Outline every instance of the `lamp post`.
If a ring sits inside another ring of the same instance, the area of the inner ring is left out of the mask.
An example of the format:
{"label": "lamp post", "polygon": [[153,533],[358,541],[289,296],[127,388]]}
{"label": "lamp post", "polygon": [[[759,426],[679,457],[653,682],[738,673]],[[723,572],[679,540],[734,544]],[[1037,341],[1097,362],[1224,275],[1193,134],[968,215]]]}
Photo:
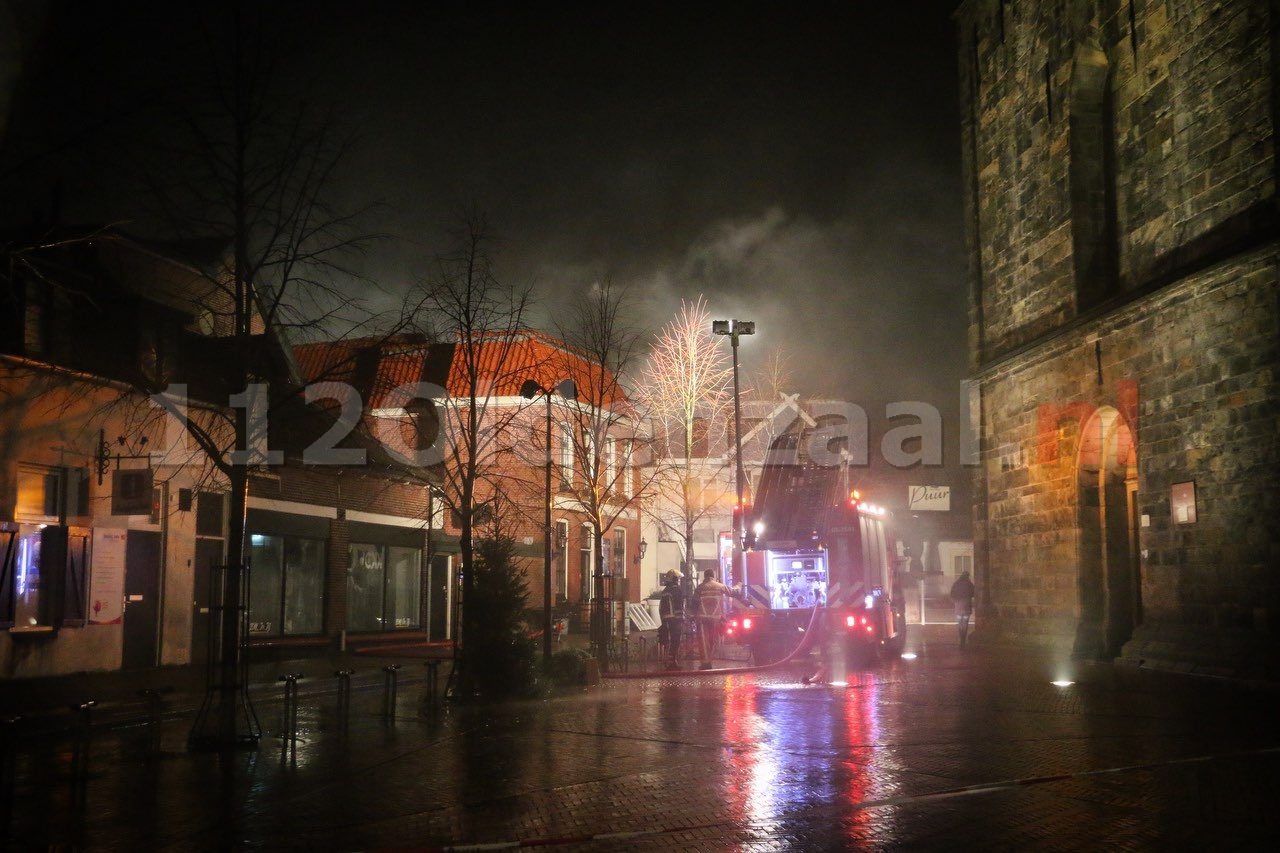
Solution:
{"label": "lamp post", "polygon": [[552,389],[544,388],[537,380],[529,379],[522,384],[521,396],[526,399],[532,399],[540,393],[546,400],[545,429],[545,518],[544,540],[543,647],[544,661],[549,661],[552,653],[552,599],[551,595],[552,579],[552,466],[551,435],[552,429],[551,410],[552,394],[557,393],[566,399],[576,399],[576,389],[572,380],[564,380]]}
{"label": "lamp post", "polygon": [[736,468],[735,472],[738,527],[736,533],[739,550],[742,554],[741,573],[737,581],[745,584],[746,568],[745,546],[746,542],[746,531],[745,508],[743,504],[744,486],[744,473],[741,448],[740,390],[739,383],[738,356],[739,337],[743,335],[751,335],[755,333],[755,321],[715,320],[713,324],[713,333],[717,335],[727,335],[731,338],[734,398],[735,430],[734,428]]}

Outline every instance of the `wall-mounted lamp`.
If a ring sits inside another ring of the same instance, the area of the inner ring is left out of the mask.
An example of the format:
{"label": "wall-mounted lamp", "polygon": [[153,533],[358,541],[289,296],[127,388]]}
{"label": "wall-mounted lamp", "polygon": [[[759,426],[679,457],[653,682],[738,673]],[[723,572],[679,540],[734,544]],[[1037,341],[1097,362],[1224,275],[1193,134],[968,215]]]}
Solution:
{"label": "wall-mounted lamp", "polygon": [[634,561],[637,563],[641,562],[647,551],[648,543],[643,538],[639,544],[637,554]]}

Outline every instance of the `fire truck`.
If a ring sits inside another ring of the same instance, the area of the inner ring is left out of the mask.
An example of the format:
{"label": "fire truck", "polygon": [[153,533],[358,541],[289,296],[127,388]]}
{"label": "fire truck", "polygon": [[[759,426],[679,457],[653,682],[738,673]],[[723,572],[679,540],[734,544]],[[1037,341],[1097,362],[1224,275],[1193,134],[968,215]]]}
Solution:
{"label": "fire truck", "polygon": [[905,642],[905,615],[901,597],[894,597],[894,543],[889,531],[889,513],[847,486],[847,474],[841,469],[804,464],[765,465],[753,507],[745,508],[747,531],[745,542],[734,542],[735,580],[741,582],[740,606],[726,629],[751,648],[756,665],[792,658],[814,649],[855,666],[870,664],[881,652],[900,652]]}

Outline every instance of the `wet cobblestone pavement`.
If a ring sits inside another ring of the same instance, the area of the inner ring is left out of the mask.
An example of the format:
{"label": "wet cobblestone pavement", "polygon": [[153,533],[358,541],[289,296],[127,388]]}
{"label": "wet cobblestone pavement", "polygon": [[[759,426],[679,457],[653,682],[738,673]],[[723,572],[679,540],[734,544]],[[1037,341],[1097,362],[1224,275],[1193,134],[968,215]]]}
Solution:
{"label": "wet cobblestone pavement", "polygon": [[647,678],[608,679],[598,688],[562,698],[477,708],[424,702],[421,684],[402,685],[393,718],[384,716],[380,688],[357,689],[344,717],[332,684],[302,690],[296,753],[283,734],[283,706],[263,691],[257,701],[265,735],[258,750],[222,756],[185,750],[190,716],[166,717],[159,726],[159,750],[145,724],[95,729],[84,778],[78,780],[72,734],[20,738],[14,753],[4,819],[9,850],[407,850],[539,848],[578,851],[940,849],[1027,850],[1272,850],[1280,844],[1280,694],[1271,685],[1254,686],[1056,660],[1044,653],[976,646],[962,651],[937,630],[913,641],[916,660],[896,660],[850,675],[848,685],[804,685],[802,668],[736,675],[680,673]]}

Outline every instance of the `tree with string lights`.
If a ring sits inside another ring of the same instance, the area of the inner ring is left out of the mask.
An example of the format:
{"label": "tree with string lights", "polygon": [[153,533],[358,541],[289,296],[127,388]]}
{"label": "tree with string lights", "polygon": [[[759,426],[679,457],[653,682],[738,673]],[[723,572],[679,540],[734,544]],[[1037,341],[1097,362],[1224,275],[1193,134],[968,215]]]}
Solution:
{"label": "tree with string lights", "polygon": [[694,529],[701,520],[723,511],[725,500],[732,500],[731,458],[728,449],[732,418],[732,373],[727,354],[713,334],[710,311],[702,296],[692,302],[682,302],[679,314],[662,329],[650,353],[639,397],[652,425],[656,449],[662,450],[655,462],[653,513],[662,533],[681,542],[686,583],[692,578]]}

